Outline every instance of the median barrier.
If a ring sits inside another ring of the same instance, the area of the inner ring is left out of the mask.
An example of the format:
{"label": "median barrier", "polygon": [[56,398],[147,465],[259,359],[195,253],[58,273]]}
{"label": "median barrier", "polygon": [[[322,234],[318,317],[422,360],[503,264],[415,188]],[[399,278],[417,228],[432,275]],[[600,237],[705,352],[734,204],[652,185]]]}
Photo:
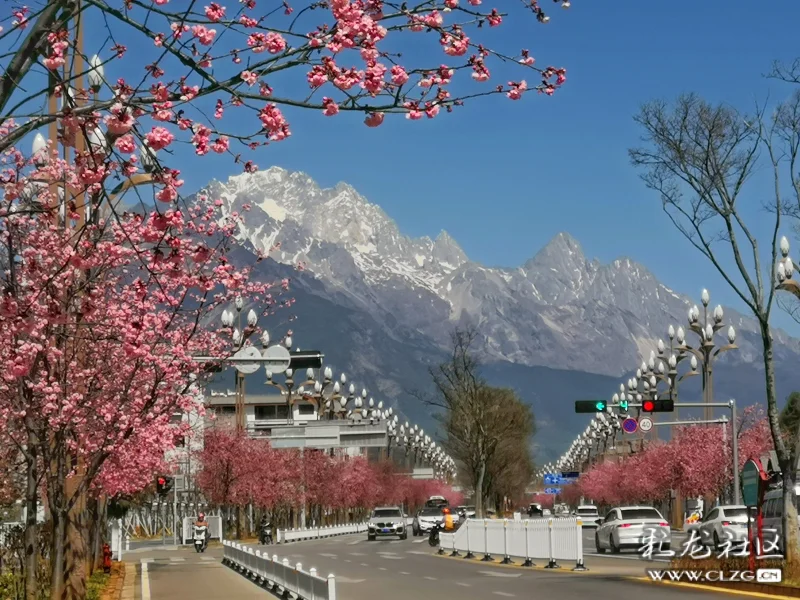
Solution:
{"label": "median barrier", "polygon": [[312,540],[344,535],[367,532],[367,523],[358,523],[356,524],[340,525],[298,529],[278,529],[277,536],[277,543],[283,543]]}
{"label": "median barrier", "polygon": [[503,564],[512,564],[512,557],[524,558],[523,566],[534,566],[534,560],[547,561],[545,568],[560,568],[558,561],[575,561],[574,571],[586,570],[583,554],[582,521],[576,518],[543,518],[520,521],[509,520],[469,519],[454,533],[440,533],[440,554],[450,553],[450,556],[460,556],[463,552],[465,558],[474,558],[478,556],[484,561],[491,561],[495,557],[502,557]]}
{"label": "median barrier", "polygon": [[309,572],[303,571],[301,562],[291,567],[287,558],[282,560],[275,555],[270,558],[267,553],[233,542],[223,541],[223,564],[231,567],[257,584],[266,588],[279,597],[293,597],[299,600],[336,600],[335,576],[320,577],[315,569],[311,568]]}

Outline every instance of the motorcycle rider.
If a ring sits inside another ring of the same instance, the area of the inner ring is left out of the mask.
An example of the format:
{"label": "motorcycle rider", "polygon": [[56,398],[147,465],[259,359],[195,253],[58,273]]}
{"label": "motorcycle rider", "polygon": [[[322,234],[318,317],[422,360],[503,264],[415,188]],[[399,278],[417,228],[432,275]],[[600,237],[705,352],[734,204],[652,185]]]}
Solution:
{"label": "motorcycle rider", "polygon": [[194,525],[195,528],[199,528],[203,527],[206,529],[206,533],[203,544],[204,548],[208,545],[208,531],[209,525],[205,517],[205,515],[202,511],[198,516],[198,517]]}
{"label": "motorcycle rider", "polygon": [[268,543],[272,543],[272,538],[271,523],[267,516],[263,515],[260,522],[260,526],[259,530],[260,536],[260,543],[263,545]]}
{"label": "motorcycle rider", "polygon": [[449,508],[443,508],[444,520],[444,530],[451,533],[455,528],[454,519]]}

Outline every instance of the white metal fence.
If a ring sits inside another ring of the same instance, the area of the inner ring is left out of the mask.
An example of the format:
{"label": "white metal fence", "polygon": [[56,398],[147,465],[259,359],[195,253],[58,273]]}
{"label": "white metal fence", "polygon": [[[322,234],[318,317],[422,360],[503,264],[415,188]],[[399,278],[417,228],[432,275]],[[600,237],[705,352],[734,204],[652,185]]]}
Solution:
{"label": "white metal fence", "polygon": [[228,541],[223,541],[224,548],[223,563],[233,568],[258,584],[267,588],[279,597],[293,596],[298,600],[336,600],[335,576],[320,577],[314,568],[307,572],[303,571],[302,564],[290,565],[288,559],[280,560],[276,555],[271,558],[266,554],[252,548]]}
{"label": "white metal fence", "polygon": [[487,561],[495,557],[503,557],[503,563],[510,564],[512,557],[524,558],[524,566],[534,566],[534,560],[547,560],[547,568],[561,568],[557,561],[575,561],[575,570],[585,570],[583,555],[582,520],[575,518],[543,518],[522,521],[508,520],[468,519],[455,533],[440,533],[440,554],[450,550],[452,556],[458,556],[463,551],[468,559],[478,555]]}
{"label": "white metal fence", "polygon": [[[207,516],[206,519],[209,525],[208,530],[208,539],[216,539],[223,540],[223,530],[222,517],[218,516]],[[183,519],[182,536],[182,543],[187,544],[192,543],[194,533],[193,526],[196,521],[196,517],[186,517]]]}
{"label": "white metal fence", "polygon": [[312,540],[349,534],[362,533],[367,531],[367,523],[359,523],[353,524],[300,529],[278,530],[277,543],[285,543],[299,541]]}

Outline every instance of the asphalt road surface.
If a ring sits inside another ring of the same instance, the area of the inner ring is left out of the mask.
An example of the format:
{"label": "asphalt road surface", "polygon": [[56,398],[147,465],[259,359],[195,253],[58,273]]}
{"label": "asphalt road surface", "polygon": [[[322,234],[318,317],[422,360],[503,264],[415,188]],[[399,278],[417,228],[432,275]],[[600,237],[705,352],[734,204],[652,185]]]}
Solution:
{"label": "asphalt road surface", "polygon": [[[573,564],[561,563],[561,569],[511,567],[460,558],[437,557],[425,538],[410,538],[404,541],[386,540],[368,542],[365,535],[347,536],[269,547],[269,551],[293,563],[302,562],[304,570],[314,566],[321,575],[336,574],[338,600],[406,600],[417,597],[445,600],[483,600],[493,598],[530,598],[533,593],[568,600],[590,597],[594,600],[641,600],[708,600],[721,593],[732,598],[745,596],[632,581],[630,577],[643,577],[646,568],[662,568],[667,565],[642,560],[634,553],[600,557],[591,552],[593,531],[587,530],[586,572],[571,572]],[[197,554],[190,546],[168,550],[152,547],[129,554],[125,559],[137,564],[139,573],[134,596],[137,600],[167,600],[181,598],[217,600],[237,600],[272,596],[239,574],[221,565],[222,547],[211,547],[203,554]]]}

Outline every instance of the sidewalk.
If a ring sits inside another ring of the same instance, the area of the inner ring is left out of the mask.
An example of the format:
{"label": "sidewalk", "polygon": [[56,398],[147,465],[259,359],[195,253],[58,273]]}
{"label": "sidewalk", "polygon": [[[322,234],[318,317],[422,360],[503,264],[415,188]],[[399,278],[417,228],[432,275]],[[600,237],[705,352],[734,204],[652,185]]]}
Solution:
{"label": "sidewalk", "polygon": [[[206,600],[240,600],[251,599],[258,588],[251,582],[221,564],[222,547],[209,547],[205,553],[199,554],[190,546],[170,549],[150,548],[145,551],[123,557],[127,565],[125,586],[123,590],[123,600],[172,600],[178,598],[196,598]],[[128,581],[135,578],[135,582]]]}

